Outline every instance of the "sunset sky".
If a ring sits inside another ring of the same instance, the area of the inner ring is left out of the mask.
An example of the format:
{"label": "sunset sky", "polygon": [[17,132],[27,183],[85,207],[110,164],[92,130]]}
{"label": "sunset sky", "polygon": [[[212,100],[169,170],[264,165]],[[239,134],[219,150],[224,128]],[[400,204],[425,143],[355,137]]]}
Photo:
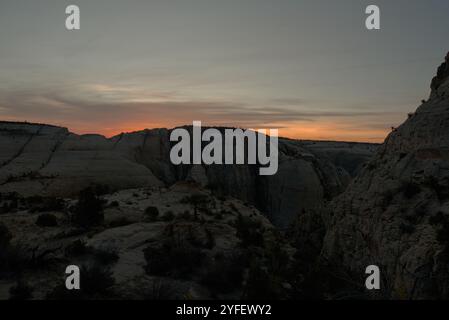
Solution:
{"label": "sunset sky", "polygon": [[[77,133],[99,133],[109,136],[122,132],[157,127],[172,127],[200,120],[206,125],[234,126],[254,128],[279,128],[281,135],[294,138],[381,142],[393,126],[399,125],[429,94],[430,81],[448,51],[449,27],[449,0],[397,0],[393,1],[331,0],[74,0],[0,0],[0,119],[40,122],[64,126]],[[377,4],[381,9],[381,31],[365,30],[365,9],[368,4]],[[65,7],[74,3],[81,8],[81,31],[65,30]]]}

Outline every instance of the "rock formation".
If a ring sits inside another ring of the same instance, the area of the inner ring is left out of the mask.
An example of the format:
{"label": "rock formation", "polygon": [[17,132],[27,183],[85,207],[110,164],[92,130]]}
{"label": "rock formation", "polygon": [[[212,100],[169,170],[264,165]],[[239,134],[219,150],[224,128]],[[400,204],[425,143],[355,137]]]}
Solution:
{"label": "rock formation", "polygon": [[[449,298],[449,101],[449,53],[445,62],[441,65],[436,76],[432,81],[430,98],[419,107],[414,114],[410,114],[408,120],[388,136],[373,158],[353,181],[345,192],[332,201],[323,217],[327,229],[321,256],[322,263],[330,265],[354,281],[356,289],[371,297],[401,299]],[[381,291],[368,294],[364,287],[365,268],[369,265],[378,265],[381,271]]]}
{"label": "rock formation", "polygon": [[92,184],[106,185],[112,190],[153,186],[169,186],[178,181],[195,181],[214,190],[217,194],[230,195],[257,206],[261,210],[278,226],[286,228],[300,212],[322,205],[324,200],[328,200],[343,191],[351,177],[366,160],[370,157],[377,145],[303,141],[280,139],[279,172],[273,177],[260,177],[255,167],[246,165],[178,166],[172,165],[169,158],[170,146],[170,129],[155,129],[121,134],[108,139],[99,135],[76,135],[64,128],[40,124],[0,122],[0,192],[16,192],[24,196],[40,195],[49,196],[76,196],[80,190]]}

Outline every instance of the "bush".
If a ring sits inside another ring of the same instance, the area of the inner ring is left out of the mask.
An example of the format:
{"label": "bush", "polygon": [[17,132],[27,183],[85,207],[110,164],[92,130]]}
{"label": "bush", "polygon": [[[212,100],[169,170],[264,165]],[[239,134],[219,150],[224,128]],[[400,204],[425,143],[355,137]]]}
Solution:
{"label": "bush", "polygon": [[81,277],[80,282],[81,290],[85,293],[89,295],[102,294],[106,294],[110,288],[115,284],[115,281],[110,270],[101,266],[94,265],[89,267],[83,266],[80,271]]}
{"label": "bush", "polygon": [[195,271],[198,270],[202,263],[204,256],[203,252],[200,249],[192,247],[188,245],[176,244],[174,242],[168,241],[160,248],[149,247],[144,250],[144,254],[147,264],[145,268],[146,272],[150,275],[169,276],[186,279],[190,278]]}
{"label": "bush", "polygon": [[152,287],[144,293],[144,299],[147,300],[173,300],[175,292],[174,288],[162,280],[160,279],[155,279],[154,281],[153,279]]}
{"label": "bush", "polygon": [[28,300],[32,298],[34,296],[32,295],[33,289],[27,283],[22,280],[19,280],[15,286],[11,287],[9,291],[10,295],[10,300]]}
{"label": "bush", "polygon": [[[9,230],[4,224],[0,223],[0,273],[4,271],[8,271],[13,268],[11,268],[11,262],[14,266],[14,261],[11,261],[11,257],[11,253],[16,252],[10,248],[10,241],[12,238],[12,236]],[[12,260],[16,260],[17,259],[12,259]]]}
{"label": "bush", "polygon": [[157,219],[159,215],[159,211],[157,207],[153,206],[150,206],[146,208],[144,213],[146,218],[150,221],[157,221]]}
{"label": "bush", "polygon": [[11,273],[18,273],[22,268],[24,264],[23,258],[21,256],[18,247],[12,246],[10,242],[12,238],[12,235],[8,228],[2,223],[0,223],[0,273],[4,272]]}
{"label": "bush", "polygon": [[281,281],[276,277],[270,274],[259,266],[255,264],[249,270],[248,276],[243,292],[242,299],[257,300],[278,300],[284,298],[283,294],[283,290]]}
{"label": "bush", "polygon": [[246,247],[251,246],[264,247],[264,239],[261,228],[261,222],[257,220],[252,219],[248,217],[243,217],[240,212],[235,223],[236,233],[237,236],[241,241],[242,246]]}
{"label": "bush", "polygon": [[66,256],[79,256],[87,253],[88,251],[88,249],[85,242],[79,239],[72,242],[72,243],[65,248],[65,252]]}
{"label": "bush", "polygon": [[43,214],[39,215],[36,221],[36,225],[40,226],[41,227],[54,227],[58,225],[56,217],[52,214]]}
{"label": "bush", "polygon": [[447,245],[449,244],[449,221],[447,220],[445,220],[442,224],[442,225],[441,229],[437,232],[437,241],[442,244]]}
{"label": "bush", "polygon": [[176,218],[179,220],[190,221],[194,218],[193,217],[190,212],[189,210],[185,210],[183,213],[179,214],[178,214]]}
{"label": "bush", "polygon": [[80,192],[79,199],[74,211],[73,222],[79,226],[87,228],[93,226],[99,225],[103,222],[104,218],[103,209],[104,201],[98,197],[95,192],[91,188],[87,188]]}
{"label": "bush", "polygon": [[162,220],[168,222],[174,220],[175,216],[173,212],[172,211],[168,211],[162,216]]}
{"label": "bush", "polygon": [[215,293],[229,293],[238,290],[242,285],[243,277],[246,264],[245,258],[241,254],[237,254],[230,257],[217,257],[206,270],[201,279],[202,284],[208,287],[208,289]]}
{"label": "bush", "polygon": [[430,176],[426,178],[424,183],[432,190],[434,191],[440,201],[449,199],[449,181],[445,180],[440,181],[439,179],[434,176]]}
{"label": "bush", "polygon": [[8,228],[2,223],[0,223],[0,251],[4,250],[9,244],[11,239],[12,239],[12,236]]}
{"label": "bush", "polygon": [[202,194],[198,193],[188,196],[187,196],[182,199],[181,198],[181,203],[186,203],[192,205],[194,209],[194,217],[197,218],[198,213],[198,209],[204,209],[210,201],[210,200],[209,196]]}

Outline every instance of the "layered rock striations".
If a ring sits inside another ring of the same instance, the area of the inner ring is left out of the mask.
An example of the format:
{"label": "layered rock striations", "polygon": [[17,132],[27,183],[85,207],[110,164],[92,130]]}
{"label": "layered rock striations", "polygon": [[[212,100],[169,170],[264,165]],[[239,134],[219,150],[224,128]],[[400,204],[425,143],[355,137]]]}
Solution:
{"label": "layered rock striations", "polygon": [[279,146],[279,170],[275,176],[259,177],[257,167],[246,165],[231,165],[191,166],[187,165],[175,166],[171,164],[169,156],[171,146],[169,129],[155,129],[121,134],[108,139],[100,135],[76,135],[64,128],[42,124],[7,122],[0,122],[0,192],[16,192],[23,196],[41,195],[48,196],[75,196],[82,189],[92,184],[106,185],[112,190],[152,186],[169,186],[178,181],[189,180],[209,188],[219,194],[230,195],[256,205],[261,210],[278,226],[287,227],[296,216],[303,211],[319,206],[344,190],[351,177],[370,156],[377,145],[351,144],[332,142],[317,142],[280,139]]}

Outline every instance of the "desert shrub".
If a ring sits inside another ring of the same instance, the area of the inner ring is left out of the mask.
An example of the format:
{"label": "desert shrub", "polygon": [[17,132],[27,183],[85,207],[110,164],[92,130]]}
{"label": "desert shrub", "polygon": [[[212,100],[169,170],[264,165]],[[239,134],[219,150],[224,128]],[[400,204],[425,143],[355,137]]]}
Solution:
{"label": "desert shrub", "polygon": [[3,195],[2,199],[3,203],[1,207],[0,208],[0,214],[13,213],[17,212],[17,211],[19,204],[19,195],[15,192],[11,193],[8,193]]}
{"label": "desert shrub", "polygon": [[213,249],[215,247],[216,243],[215,238],[213,234],[210,230],[206,228],[205,230],[206,236],[206,240],[205,247],[208,249]]}
{"label": "desert shrub", "polygon": [[73,222],[78,225],[86,228],[98,225],[102,223],[104,219],[103,209],[104,201],[98,197],[91,187],[80,191],[78,202],[74,209]]}
{"label": "desert shrub", "polygon": [[245,284],[242,297],[243,299],[254,300],[276,300],[284,298],[282,284],[280,279],[270,274],[265,270],[258,264],[253,264],[250,269],[248,273],[248,277]]}
{"label": "desert shrub", "polygon": [[239,213],[237,218],[235,222],[236,233],[237,237],[241,240],[241,245],[245,247],[251,246],[264,247],[264,240],[261,223],[259,220],[252,219],[248,217],[244,217]]}
{"label": "desert shrub", "polygon": [[144,299],[147,300],[171,300],[173,299],[175,295],[175,291],[173,287],[169,285],[166,281],[159,279],[155,279],[152,283],[151,287],[145,291],[144,295]]}
{"label": "desert shrub", "polygon": [[181,198],[181,203],[186,203],[192,205],[194,209],[194,216],[196,220],[198,217],[198,211],[199,209],[203,209],[203,210],[207,208],[207,204],[211,201],[210,200],[209,196],[202,194],[199,193],[188,196],[187,196],[182,199]]}
{"label": "desert shrub", "polygon": [[87,253],[88,251],[88,249],[85,242],[80,239],[74,241],[65,248],[65,252],[66,256],[79,256]]}
{"label": "desert shrub", "polygon": [[9,291],[10,295],[9,299],[12,300],[28,300],[32,298],[33,288],[26,283],[26,282],[22,280],[18,280],[17,284],[12,287],[11,287]]}
{"label": "desert shrub", "polygon": [[80,271],[81,275],[80,283],[81,289],[83,292],[89,295],[106,294],[110,288],[115,284],[115,280],[112,276],[112,272],[108,269],[98,265],[88,266],[82,266]]}
{"label": "desert shrub", "polygon": [[415,183],[408,181],[402,184],[400,189],[405,197],[408,199],[410,199],[412,198],[419,193],[420,193],[421,189],[419,185]]}
{"label": "desert shrub", "polygon": [[173,241],[166,241],[162,247],[155,248],[153,247],[149,247],[144,250],[144,254],[147,264],[145,268],[146,272],[150,275],[169,276],[186,279],[192,276],[193,273],[199,268],[202,263],[204,256],[203,252],[199,249],[186,244],[177,244]]}
{"label": "desert shrub", "polygon": [[[187,235],[186,239],[190,245],[191,245],[198,248],[212,249],[216,244],[215,238],[212,232],[206,227],[201,227],[204,232],[197,230],[199,229],[189,228],[187,231]],[[180,236],[180,234],[177,235]]]}
{"label": "desert shrub", "polygon": [[289,254],[285,249],[280,246],[279,240],[268,247],[265,252],[265,256],[267,268],[272,275],[285,276],[289,270],[290,258]]}
{"label": "desert shrub", "polygon": [[12,237],[12,236],[8,228],[2,223],[0,223],[0,251],[8,246]]}
{"label": "desert shrub", "polygon": [[178,214],[176,218],[179,220],[189,221],[193,218],[189,210],[185,210],[183,213],[179,214]]}
{"label": "desert shrub", "polygon": [[157,207],[153,206],[150,206],[146,208],[144,214],[146,218],[150,221],[157,221],[159,215],[159,211]]}
{"label": "desert shrub", "polygon": [[172,221],[174,220],[175,216],[173,212],[171,211],[167,211],[167,213],[166,211],[162,217],[162,220],[167,222]]}
{"label": "desert shrub", "polygon": [[209,203],[210,199],[207,195],[206,195],[198,193],[192,195],[184,197],[185,198],[181,199],[181,203],[185,203],[190,204],[194,206],[197,206]]}
{"label": "desert shrub", "polygon": [[24,260],[18,247],[11,244],[12,235],[9,230],[4,224],[0,223],[0,278],[2,273],[13,274],[20,273],[20,272],[24,265]]}
{"label": "desert shrub", "polygon": [[114,220],[113,220],[109,223],[109,227],[113,228],[125,226],[132,224],[133,222],[126,217],[121,217]]}
{"label": "desert shrub", "polygon": [[52,214],[43,214],[39,215],[36,221],[36,225],[40,226],[41,227],[54,227],[58,225],[56,216]]}
{"label": "desert shrub", "polygon": [[447,182],[448,181],[441,181],[437,178],[433,176],[430,176],[426,178],[425,183],[430,189],[434,191],[440,201],[444,200],[449,199],[449,186]]}
{"label": "desert shrub", "polygon": [[2,223],[0,223],[0,273],[4,271],[8,271],[10,268],[10,240],[12,239],[12,235],[7,227]]}
{"label": "desert shrub", "polygon": [[238,290],[242,285],[244,273],[247,262],[245,258],[242,254],[236,254],[229,257],[220,256],[216,257],[214,261],[209,264],[201,278],[201,283],[214,293],[229,293]]}
{"label": "desert shrub", "polygon": [[30,208],[30,212],[39,212],[56,211],[60,211],[64,210],[65,206],[65,204],[64,200],[59,198],[53,197],[48,197],[42,198],[44,197],[35,196],[37,197],[31,197],[26,199],[27,204]]}
{"label": "desert shrub", "polygon": [[446,219],[442,224],[441,228],[440,229],[437,233],[437,240],[442,244],[448,245],[449,243],[449,221]]}

